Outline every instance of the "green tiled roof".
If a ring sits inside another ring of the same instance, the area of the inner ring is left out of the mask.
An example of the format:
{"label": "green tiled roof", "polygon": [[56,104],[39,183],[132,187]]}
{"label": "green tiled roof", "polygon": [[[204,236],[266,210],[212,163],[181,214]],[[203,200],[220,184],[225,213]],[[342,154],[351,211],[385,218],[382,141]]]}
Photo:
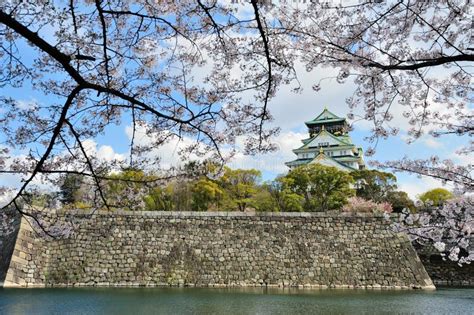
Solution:
{"label": "green tiled roof", "polygon": [[335,136],[339,139],[344,142],[348,144],[353,144],[351,138],[348,134],[340,136]]}
{"label": "green tiled roof", "polygon": [[290,166],[301,165],[306,164],[313,160],[315,158],[308,158],[304,159],[298,159],[288,162],[285,163],[285,165]]}
{"label": "green tiled roof", "polygon": [[335,159],[341,162],[357,162],[361,159],[360,158],[359,156],[339,156],[335,158]]}
{"label": "green tiled roof", "polygon": [[330,157],[332,160],[336,162],[343,167],[348,169],[351,170],[355,170],[354,168],[345,164],[340,161],[338,161],[338,160],[331,157]]}
{"label": "green tiled roof", "polygon": [[[309,163],[318,158],[318,156],[314,157],[316,158],[304,158],[298,159],[288,162],[287,162],[284,164],[290,167],[291,166],[297,166],[309,164]],[[326,155],[324,155],[325,158],[329,160],[331,160],[337,164],[341,167],[348,170],[355,170],[353,167],[346,165],[337,159],[334,158]]]}
{"label": "green tiled roof", "polygon": [[295,150],[305,149],[309,143],[319,136],[323,133],[328,135],[343,145],[351,146],[353,145],[351,141],[349,136],[335,136],[331,133],[325,130],[321,130],[318,134],[311,138],[303,140],[303,145]]}
{"label": "green tiled roof", "polygon": [[306,125],[315,125],[333,122],[340,122],[345,121],[345,118],[342,118],[329,111],[326,107],[322,113],[317,116],[317,117],[310,121],[305,122]]}

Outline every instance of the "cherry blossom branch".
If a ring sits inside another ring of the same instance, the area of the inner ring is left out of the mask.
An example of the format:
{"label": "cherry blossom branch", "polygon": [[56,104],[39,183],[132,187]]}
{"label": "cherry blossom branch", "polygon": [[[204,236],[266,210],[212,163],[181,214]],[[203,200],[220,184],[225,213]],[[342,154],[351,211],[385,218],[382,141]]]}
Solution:
{"label": "cherry blossom branch", "polygon": [[107,51],[108,50],[107,37],[107,28],[106,23],[104,18],[104,14],[103,10],[101,6],[101,1],[99,0],[95,0],[95,4],[98,11],[99,19],[101,24],[102,30],[102,45],[104,57],[104,63],[107,81],[107,86],[110,86],[110,79],[111,79],[109,71],[109,59]]}
{"label": "cherry blossom branch", "polygon": [[25,180],[20,188],[16,194],[9,203],[2,207],[2,209],[7,208],[13,204],[15,204],[17,199],[21,196],[30,182],[34,179],[37,174],[41,172],[44,164],[48,158],[55,144],[57,138],[61,130],[63,125],[66,121],[66,116],[69,109],[77,95],[79,94],[82,88],[78,86],[73,89],[69,95],[63,107],[55,128],[52,134],[48,145],[40,160],[36,163],[35,167],[32,171],[30,176]]}
{"label": "cherry blossom branch", "polygon": [[261,148],[263,139],[262,137],[263,131],[263,125],[267,118],[267,108],[269,99],[271,95],[272,85],[273,80],[272,69],[272,65],[273,59],[270,54],[270,50],[267,37],[264,30],[261,19],[258,7],[258,4],[256,0],[252,0],[251,3],[253,8],[258,30],[260,34],[264,48],[264,53],[266,58],[267,64],[268,76],[267,83],[268,85],[265,94],[264,100],[264,104],[260,115],[259,134],[259,148]]}
{"label": "cherry blossom branch", "polygon": [[110,208],[106,199],[99,180],[95,172],[95,169],[84,147],[80,138],[80,136],[76,131],[73,126],[69,121],[68,119],[65,119],[65,123],[67,124],[77,143],[88,166],[94,180],[99,193],[101,199],[103,203],[108,210],[110,210]]}

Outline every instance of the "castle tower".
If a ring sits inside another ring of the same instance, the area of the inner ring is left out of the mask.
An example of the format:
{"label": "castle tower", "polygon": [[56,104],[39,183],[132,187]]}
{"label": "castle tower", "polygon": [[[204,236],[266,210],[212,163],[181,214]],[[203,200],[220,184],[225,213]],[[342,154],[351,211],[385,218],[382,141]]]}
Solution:
{"label": "castle tower", "polygon": [[337,116],[325,108],[323,112],[314,119],[305,123],[308,128],[309,138],[302,140],[303,145],[292,151],[297,155],[297,159],[284,164],[291,168],[311,163],[317,163],[328,166],[333,166],[337,168],[348,172],[365,168],[362,148],[354,145],[348,133],[349,129],[346,119]]}

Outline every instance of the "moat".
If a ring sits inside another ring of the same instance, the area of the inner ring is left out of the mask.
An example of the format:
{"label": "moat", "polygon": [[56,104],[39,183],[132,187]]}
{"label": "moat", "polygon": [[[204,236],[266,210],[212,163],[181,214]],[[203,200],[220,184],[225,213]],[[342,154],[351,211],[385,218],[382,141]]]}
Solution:
{"label": "moat", "polygon": [[167,314],[314,314],[318,313],[339,314],[343,313],[360,314],[449,314],[471,314],[474,307],[474,289],[441,288],[435,291],[391,290],[339,290],[255,289],[208,289],[186,288],[84,288],[54,289],[0,289],[0,314]]}

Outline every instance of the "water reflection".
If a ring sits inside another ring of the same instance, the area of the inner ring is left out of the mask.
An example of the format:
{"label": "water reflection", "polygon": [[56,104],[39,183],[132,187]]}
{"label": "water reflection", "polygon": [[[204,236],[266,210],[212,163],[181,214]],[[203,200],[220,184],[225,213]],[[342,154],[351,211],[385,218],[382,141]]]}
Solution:
{"label": "water reflection", "polygon": [[471,314],[474,309],[474,289],[441,289],[434,291],[350,290],[330,290],[270,289],[255,288],[235,289],[159,288],[76,288],[72,289],[0,289],[0,314],[174,314],[313,314],[317,313],[338,314],[398,314],[402,313],[419,314],[448,314]]}

